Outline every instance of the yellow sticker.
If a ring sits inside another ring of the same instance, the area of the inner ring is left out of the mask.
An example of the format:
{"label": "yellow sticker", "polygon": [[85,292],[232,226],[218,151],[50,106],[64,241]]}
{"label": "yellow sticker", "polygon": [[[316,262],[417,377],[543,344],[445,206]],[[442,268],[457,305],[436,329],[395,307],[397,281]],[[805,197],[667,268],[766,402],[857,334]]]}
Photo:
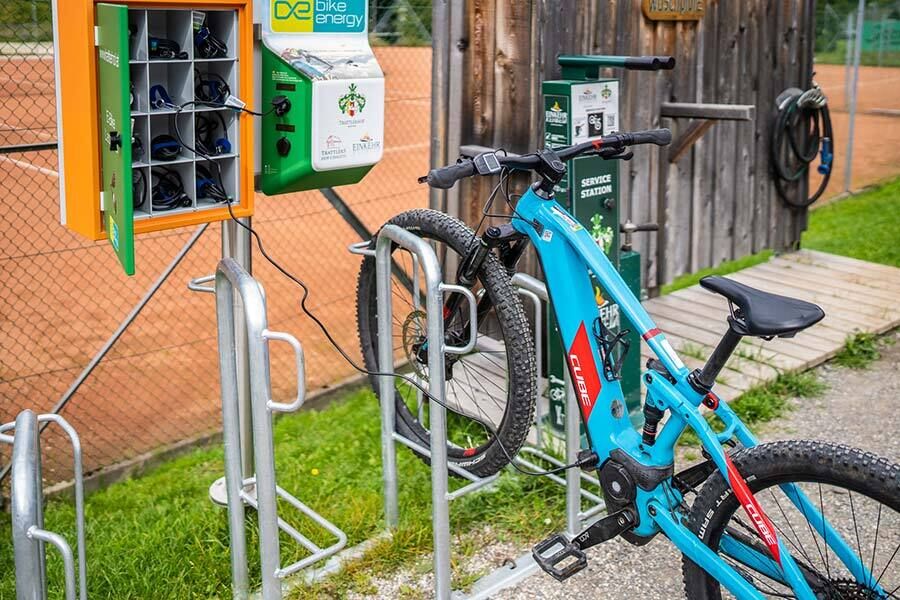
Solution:
{"label": "yellow sticker", "polygon": [[271,28],[274,32],[297,33],[313,32],[314,5],[312,0],[271,0]]}

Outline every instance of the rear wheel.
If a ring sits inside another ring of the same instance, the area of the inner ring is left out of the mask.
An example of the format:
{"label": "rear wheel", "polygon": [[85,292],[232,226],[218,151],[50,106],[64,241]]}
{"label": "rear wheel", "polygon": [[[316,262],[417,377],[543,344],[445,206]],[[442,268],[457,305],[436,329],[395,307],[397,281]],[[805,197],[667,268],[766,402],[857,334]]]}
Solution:
{"label": "rear wheel", "polygon": [[[534,414],[536,369],[531,335],[520,298],[510,283],[510,277],[495,254],[489,253],[478,273],[472,290],[482,303],[489,302],[490,309],[479,319],[478,337],[475,349],[466,355],[448,355],[445,363],[448,416],[448,459],[477,475],[487,477],[504,467],[525,442]],[[428,351],[425,343],[426,321],[424,292],[416,299],[412,282],[414,270],[412,254],[397,246],[392,249],[393,271],[391,284],[393,308],[392,334],[395,360],[403,364],[396,370],[420,381],[428,389]],[[474,232],[462,222],[446,214],[430,210],[412,210],[396,216],[389,223],[402,227],[429,241],[444,265],[460,263],[475,238]],[[375,265],[373,257],[366,257],[360,270],[357,293],[357,312],[360,342],[365,366],[368,371],[377,371],[377,315]],[[426,447],[430,446],[428,400],[413,386],[398,378],[396,386],[396,430],[402,435]],[[452,314],[445,314],[445,340],[448,345],[461,345],[468,337],[468,312],[464,301]],[[487,423],[496,436],[488,432],[478,421]],[[377,377],[370,377],[373,388],[378,391]]]}
{"label": "rear wheel", "polygon": [[[814,441],[789,441],[766,444],[736,452],[732,459],[818,598],[833,600],[898,598],[900,589],[900,467],[874,455],[844,446]],[[688,527],[767,598],[795,598],[791,588],[747,565],[738,562],[721,551],[720,544],[725,533],[763,550],[765,546],[721,474],[716,473],[704,485],[692,507]],[[796,483],[874,576],[877,586],[870,581],[857,581],[823,538],[816,533],[805,516],[791,502],[778,485]],[[709,600],[730,597],[710,575],[685,557],[682,563],[687,597],[692,600]]]}

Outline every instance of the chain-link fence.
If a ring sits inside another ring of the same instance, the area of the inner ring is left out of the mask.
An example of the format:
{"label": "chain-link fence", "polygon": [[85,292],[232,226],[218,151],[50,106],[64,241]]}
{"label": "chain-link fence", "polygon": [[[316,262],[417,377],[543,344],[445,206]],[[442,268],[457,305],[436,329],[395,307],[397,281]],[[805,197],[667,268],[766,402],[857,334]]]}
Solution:
{"label": "chain-link fence", "polygon": [[[208,436],[221,426],[213,296],[188,292],[188,279],[213,272],[221,251],[219,224],[211,224],[206,230],[180,229],[139,236],[136,240],[137,276],[124,277],[107,242],[89,242],[59,225],[55,95],[50,0],[6,0],[0,22],[0,348],[0,422],[11,420],[26,406],[45,413],[67,397],[61,413],[82,434],[86,472],[94,472],[166,448]],[[390,216],[405,209],[427,205],[427,193],[415,181],[428,167],[431,65],[429,0],[376,0],[370,6],[372,42],[386,76],[386,134],[384,158],[360,184],[336,190],[369,230],[374,230]],[[253,222],[269,253],[311,286],[309,305],[353,356],[358,354],[355,324],[355,284],[359,258],[346,252],[347,245],[361,239],[319,192],[303,192],[275,198],[258,197]],[[255,250],[253,258],[254,273],[266,287],[272,327],[295,333],[305,346],[309,390],[324,389],[356,375],[298,308],[300,290],[272,269]],[[273,394],[286,398],[293,394],[293,362],[288,350],[272,345]],[[48,484],[68,479],[66,446],[48,430],[44,474]],[[73,394],[67,392],[125,320],[132,316],[133,320]],[[136,317],[132,314],[157,283],[158,288]],[[77,140],[67,140],[66,151],[78,151]],[[8,461],[8,454],[0,456],[0,470]]]}
{"label": "chain-link fence", "polygon": [[[900,45],[900,3],[896,0],[877,0],[864,3],[862,13],[858,0],[829,0],[817,3],[816,38],[816,79],[828,96],[834,129],[835,145],[834,170],[826,198],[832,198],[846,191],[854,191],[900,174]],[[851,128],[853,134],[851,153]]]}

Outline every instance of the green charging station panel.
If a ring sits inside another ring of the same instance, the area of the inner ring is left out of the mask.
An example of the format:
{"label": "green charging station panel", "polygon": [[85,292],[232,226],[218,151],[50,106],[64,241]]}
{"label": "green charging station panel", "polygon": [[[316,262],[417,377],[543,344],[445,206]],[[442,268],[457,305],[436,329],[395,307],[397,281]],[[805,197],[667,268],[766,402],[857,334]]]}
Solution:
{"label": "green charging station panel", "polygon": [[[634,251],[620,251],[619,229],[621,204],[619,190],[619,161],[601,159],[597,157],[581,157],[570,162],[567,176],[555,190],[557,198],[591,234],[622,275],[632,292],[641,297],[640,256]],[[580,78],[544,82],[545,146],[553,148],[589,141],[619,130],[619,81],[615,79]],[[621,381],[625,403],[633,424],[642,423],[640,376],[640,338],[635,327],[627,321],[617,305],[609,299],[599,282],[594,280],[595,297],[601,322],[612,334],[628,328],[632,332],[627,338],[631,346],[621,370]],[[560,432],[564,431],[566,390],[564,381],[565,361],[557,325],[552,310],[548,310],[547,324],[547,372],[550,409],[548,418],[551,428]]]}
{"label": "green charging station panel", "polygon": [[132,161],[129,56],[128,7],[123,5],[97,4],[98,70],[100,109],[100,129],[103,211],[106,218],[106,234],[125,272],[132,276],[135,271],[133,207],[132,198]]}
{"label": "green charging station panel", "polygon": [[384,142],[384,77],[367,40],[367,0],[269,0],[268,13],[263,23],[262,72],[262,105],[268,107],[281,95],[290,101],[290,109],[282,114],[271,112],[262,119],[262,166],[259,183],[262,192],[269,195],[356,183],[382,158]]}

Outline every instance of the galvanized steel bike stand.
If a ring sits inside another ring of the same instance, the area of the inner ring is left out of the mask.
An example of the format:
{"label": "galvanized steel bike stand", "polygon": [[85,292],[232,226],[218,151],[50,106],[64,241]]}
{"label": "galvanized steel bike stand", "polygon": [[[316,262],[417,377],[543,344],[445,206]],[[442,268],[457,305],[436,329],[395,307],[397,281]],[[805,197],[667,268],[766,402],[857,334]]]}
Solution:
{"label": "galvanized steel bike stand", "polygon": [[[87,600],[84,517],[84,500],[81,445],[77,433],[61,416],[54,414],[37,415],[30,410],[23,410],[14,421],[0,426],[0,442],[12,444],[11,479],[11,505],[13,548],[15,568],[16,594],[18,600],[47,600],[47,583],[45,543],[53,545],[59,552],[63,560],[66,596],[66,600]],[[44,529],[43,498],[39,423],[56,423],[69,437],[73,451],[78,572],[76,593],[75,558],[67,541],[58,534]],[[14,436],[4,433],[14,430]]]}
{"label": "galvanized steel bike stand", "polygon": [[[474,348],[477,340],[477,301],[471,290],[465,287],[443,283],[440,265],[433,249],[425,240],[397,226],[388,224],[378,234],[375,251],[367,242],[350,245],[351,253],[375,257],[376,266],[378,345],[379,385],[381,416],[383,476],[386,526],[390,530],[397,528],[399,516],[397,471],[395,443],[399,443],[430,459],[432,482],[432,521],[434,545],[435,596],[438,600],[486,598],[537,571],[538,567],[529,552],[517,559],[513,565],[499,569],[477,581],[469,595],[453,592],[451,584],[449,506],[450,501],[491,484],[499,475],[482,479],[447,461],[445,353],[466,354]],[[393,371],[391,276],[392,267],[391,248],[394,243],[413,254],[414,306],[419,306],[418,270],[423,274],[427,322],[426,333],[428,348],[441,350],[428,353],[429,380],[439,384],[428,386],[431,447],[427,449],[395,432],[395,391]],[[592,484],[597,480],[569,469],[565,480],[557,476],[550,478],[567,486],[567,525],[572,535],[579,530],[581,521],[598,513],[604,508],[599,497],[581,489],[580,483],[583,476]],[[443,292],[458,292],[467,299],[470,313],[470,340],[464,347],[447,346],[444,339]],[[580,446],[578,410],[570,393],[571,414],[567,421],[567,461],[574,462]],[[539,313],[542,299],[546,300],[547,293],[541,282],[527,276],[516,276],[520,292],[534,302]],[[449,470],[471,482],[452,493],[447,489]],[[529,453],[558,466],[563,466],[557,459],[537,449],[529,449]],[[581,497],[600,503],[586,513],[581,512]],[[533,463],[517,457],[517,462],[538,469]]]}
{"label": "galvanized steel bike stand", "polygon": [[[295,412],[305,401],[305,370],[302,346],[291,334],[268,330],[265,295],[262,286],[233,259],[225,258],[219,263],[215,276],[215,286],[223,416],[223,433],[225,452],[225,487],[228,506],[233,595],[237,599],[250,598],[244,515],[246,503],[258,512],[262,600],[280,600],[282,596],[282,579],[336,553],[346,545],[347,538],[344,532],[276,484],[272,421],[274,412]],[[239,296],[243,310],[241,328],[245,330],[249,354],[250,410],[255,475],[244,471],[242,464],[242,443],[236,351],[235,289]],[[294,349],[297,372],[297,397],[291,404],[272,401],[268,344],[270,340],[285,342]],[[334,544],[322,549],[278,516],[276,501],[280,498],[293,506],[337,539]],[[280,564],[279,529],[312,554],[285,567]]]}

